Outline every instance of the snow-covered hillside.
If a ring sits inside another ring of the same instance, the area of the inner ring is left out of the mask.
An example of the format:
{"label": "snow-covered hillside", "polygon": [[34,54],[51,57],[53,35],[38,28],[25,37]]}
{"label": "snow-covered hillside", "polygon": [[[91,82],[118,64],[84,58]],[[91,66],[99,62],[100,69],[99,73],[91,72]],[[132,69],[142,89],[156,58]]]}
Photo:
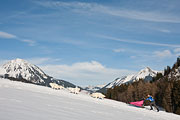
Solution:
{"label": "snow-covered hillside", "polygon": [[18,79],[18,81],[23,81],[20,79],[24,79],[23,82],[28,82],[40,85],[49,86],[50,81],[51,82],[54,82],[65,87],[74,87],[76,86],[71,83],[63,80],[56,79],[44,73],[39,67],[28,62],[22,59],[16,58],[18,59],[12,60],[8,62],[2,66],[0,68],[0,76],[2,76],[6,78],[10,78],[10,77]]}
{"label": "snow-covered hillside", "polygon": [[143,79],[147,80],[151,80],[152,78],[152,77],[156,76],[157,73],[158,72],[153,70],[148,67],[147,67],[144,69],[140,70],[137,74],[125,76],[120,78],[118,78],[112,82],[108,83],[105,87],[106,88],[111,88],[115,86],[118,86],[124,83],[131,82],[133,82],[142,78]]}
{"label": "snow-covered hillside", "polygon": [[179,78],[180,76],[180,67],[179,67],[173,71],[170,72],[168,76],[169,78],[174,77]]}
{"label": "snow-covered hillside", "polygon": [[88,95],[84,93],[81,93],[77,95],[72,94],[65,90],[54,90],[50,88],[36,85],[19,82],[14,81],[10,81],[6,79],[0,79],[0,120],[58,120],[179,120],[180,116],[172,113],[167,113],[163,111],[158,112],[152,111],[145,109],[133,107],[123,103],[111,100],[105,99],[101,100],[92,98]]}
{"label": "snow-covered hillside", "polygon": [[105,86],[106,85],[98,85],[94,86],[90,86],[84,87],[84,90],[86,90],[90,92],[95,92],[99,90]]}

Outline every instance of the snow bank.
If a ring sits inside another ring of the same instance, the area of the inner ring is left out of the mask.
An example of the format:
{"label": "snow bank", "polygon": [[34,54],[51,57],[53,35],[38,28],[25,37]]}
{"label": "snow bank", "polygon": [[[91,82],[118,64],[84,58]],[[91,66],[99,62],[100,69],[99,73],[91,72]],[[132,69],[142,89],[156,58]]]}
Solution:
{"label": "snow bank", "polygon": [[76,87],[75,88],[69,87],[68,89],[71,93],[78,94],[80,92],[80,88]]}
{"label": "snow bank", "polygon": [[52,89],[64,89],[64,87],[55,83],[49,83],[49,85],[50,85]]}
{"label": "snow bank", "polygon": [[91,97],[96,98],[102,99],[105,98],[105,94],[104,96],[102,93],[94,92],[96,93],[92,93],[91,96]]}
{"label": "snow bank", "polygon": [[157,112],[147,110],[130,106],[124,103],[106,99],[101,100],[95,99],[81,91],[78,95],[70,94],[68,90],[64,90],[56,91],[50,88],[41,86],[13,81],[11,81],[4,79],[0,79],[0,120],[58,120],[145,120],[179,120],[180,116],[171,113],[167,113],[163,111]]}

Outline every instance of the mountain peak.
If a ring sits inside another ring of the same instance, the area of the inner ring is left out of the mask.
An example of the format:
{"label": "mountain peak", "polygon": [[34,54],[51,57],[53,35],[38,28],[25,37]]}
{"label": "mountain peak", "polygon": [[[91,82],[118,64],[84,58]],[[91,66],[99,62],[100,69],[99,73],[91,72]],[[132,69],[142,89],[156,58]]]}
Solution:
{"label": "mountain peak", "polygon": [[147,66],[147,67],[144,68],[150,70],[151,70],[151,68]]}
{"label": "mountain peak", "polygon": [[135,80],[137,80],[143,78],[143,79],[148,76],[154,77],[155,75],[156,77],[157,71],[152,70],[150,67],[146,67],[143,69],[139,71],[141,72],[139,72],[134,76]]}
{"label": "mountain peak", "polygon": [[28,62],[23,59],[17,58],[13,60],[10,61],[14,61],[18,63],[21,62]]}
{"label": "mountain peak", "polygon": [[140,70],[140,72],[152,72],[153,70],[149,67],[145,67],[144,69]]}
{"label": "mountain peak", "polygon": [[12,60],[3,65],[0,72],[1,72],[0,74],[3,74],[7,76],[5,77],[12,77],[17,79],[21,79],[22,78],[26,80],[31,82],[40,84],[44,84],[46,82],[43,80],[46,80],[50,77],[44,73],[40,68],[22,59],[18,58],[13,60]]}
{"label": "mountain peak", "polygon": [[29,65],[31,64],[26,61],[22,59],[18,58],[17,58],[13,60],[11,60],[3,65],[3,67],[9,66],[16,67],[14,66],[18,67],[16,66],[21,66],[25,64],[27,65],[28,63]]}
{"label": "mountain peak", "polygon": [[106,88],[111,88],[115,86],[120,86],[120,85],[125,83],[132,82],[136,81],[140,79],[151,80],[152,78],[152,77],[156,76],[157,73],[158,72],[153,70],[149,67],[145,67],[144,69],[140,70],[137,74],[125,76],[115,79],[113,82],[108,83],[105,87]]}
{"label": "mountain peak", "polygon": [[36,84],[38,85],[49,86],[49,83],[52,82],[56,83],[65,87],[75,87],[75,85],[71,83],[60,79],[56,79],[50,76],[49,76],[42,71],[39,67],[30,63],[25,60],[18,58],[13,60],[12,60],[6,63],[2,66],[0,68],[0,77],[3,77],[12,80],[20,81],[25,82]]}

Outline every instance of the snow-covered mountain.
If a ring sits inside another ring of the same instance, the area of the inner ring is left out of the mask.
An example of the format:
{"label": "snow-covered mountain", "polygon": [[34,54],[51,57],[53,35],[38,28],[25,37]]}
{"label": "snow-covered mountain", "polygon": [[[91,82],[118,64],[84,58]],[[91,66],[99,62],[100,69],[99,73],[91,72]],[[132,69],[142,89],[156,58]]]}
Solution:
{"label": "snow-covered mountain", "polygon": [[23,78],[24,79],[30,82],[37,84],[45,84],[46,82],[51,80],[51,77],[47,75],[38,67],[34,65],[29,63],[26,61],[22,59],[16,58],[18,59],[12,60],[10,61],[5,64],[1,67],[1,70],[0,74],[5,76],[6,77],[11,77],[19,79]]}
{"label": "snow-covered mountain", "polygon": [[118,78],[104,86],[104,87],[99,91],[104,92],[107,90],[105,89],[112,88],[115,86],[120,86],[122,84],[130,82],[134,82],[140,79],[144,79],[148,81],[152,80],[152,77],[156,76],[157,72],[158,71],[155,71],[148,67],[145,68],[141,70],[136,74],[125,76],[124,76],[120,78]]}
{"label": "snow-covered mountain", "polygon": [[50,81],[51,82],[55,82],[66,87],[69,86],[73,87],[76,86],[72,84],[63,80],[54,79],[54,78],[44,73],[39,67],[28,62],[22,59],[16,58],[18,59],[12,60],[3,65],[0,69],[0,75],[6,78],[16,79],[20,81],[33,83],[36,84],[40,85],[49,86]]}
{"label": "snow-covered mountain", "polygon": [[147,67],[144,69],[140,70],[137,74],[125,76],[120,78],[118,78],[104,87],[109,88],[111,88],[115,86],[119,86],[124,83],[138,81],[136,80],[143,79],[148,80],[152,80],[152,77],[156,76],[157,73],[158,72],[153,70],[148,67]]}
{"label": "snow-covered mountain", "polygon": [[96,86],[90,86],[84,87],[84,90],[89,91],[91,93],[99,90],[105,86],[106,85],[98,85]]}

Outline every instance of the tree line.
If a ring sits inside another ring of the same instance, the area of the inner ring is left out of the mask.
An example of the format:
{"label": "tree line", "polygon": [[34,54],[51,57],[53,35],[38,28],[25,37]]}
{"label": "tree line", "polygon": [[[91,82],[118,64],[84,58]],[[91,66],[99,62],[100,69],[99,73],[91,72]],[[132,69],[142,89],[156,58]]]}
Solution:
{"label": "tree line", "polygon": [[[178,76],[178,74],[180,71],[180,58],[177,58],[177,60],[175,64],[172,67],[168,66],[164,69],[164,73],[157,73],[156,77],[155,78],[154,76],[152,81],[146,81],[143,79],[139,79],[138,81],[131,83],[121,84],[120,86],[116,86],[107,90],[106,96],[107,98],[115,100],[120,101],[127,103],[134,101],[138,101],[142,99],[147,97],[148,94],[151,94],[155,99],[157,105],[163,108],[168,112],[172,112],[180,115],[180,74]],[[146,106],[148,103],[149,105],[148,101],[145,101]]]}

